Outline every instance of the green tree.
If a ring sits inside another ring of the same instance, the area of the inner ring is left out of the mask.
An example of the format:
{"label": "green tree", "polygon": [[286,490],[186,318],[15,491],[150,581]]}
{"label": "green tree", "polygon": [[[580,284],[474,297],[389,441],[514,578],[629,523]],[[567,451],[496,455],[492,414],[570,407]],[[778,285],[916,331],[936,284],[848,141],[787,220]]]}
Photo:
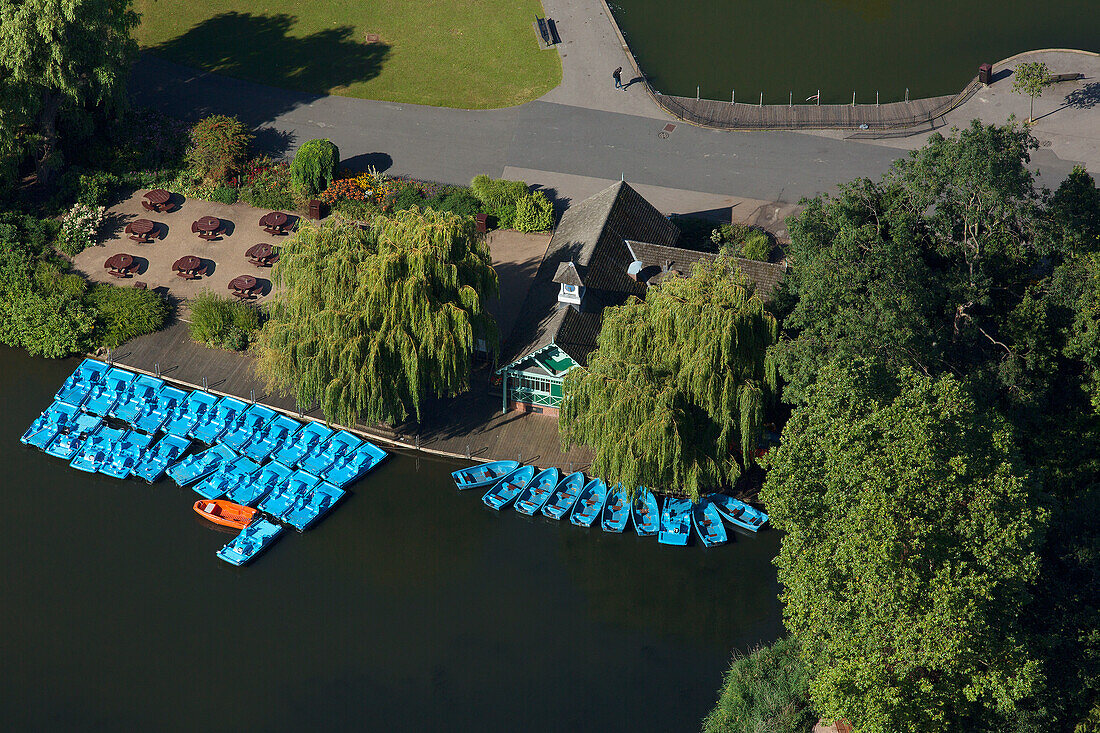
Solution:
{"label": "green tree", "polygon": [[906,369],[893,373],[858,363],[828,367],[784,429],[782,445],[769,454],[770,469],[762,494],[774,525],[785,533],[778,561],[786,626],[801,646],[804,659],[814,672],[809,691],[816,711],[827,719],[848,718],[864,733],[995,730],[1041,683],[1040,663],[1032,657],[1019,619],[1038,571],[1038,553],[1048,514],[1036,506],[1028,479],[1006,425],[994,415],[979,409],[957,380],[947,375],[935,380]]}
{"label": "green tree", "polygon": [[9,177],[21,159],[32,156],[40,182],[46,183],[63,164],[61,137],[64,132],[74,145],[92,132],[92,114],[114,115],[124,104],[126,79],[138,48],[130,33],[140,20],[128,0],[0,0],[0,164],[6,165]]}
{"label": "green tree", "polygon": [[311,139],[300,146],[291,164],[291,176],[294,187],[302,194],[308,196],[315,196],[327,188],[337,174],[340,158],[338,146],[326,139]]}
{"label": "green tree", "polygon": [[305,223],[284,247],[272,278],[282,290],[275,296],[272,315],[259,336],[259,369],[272,387],[293,393],[302,409],[319,403],[326,418],[347,424],[358,421],[398,423],[411,415],[419,419],[424,401],[432,396],[452,396],[468,390],[470,365],[477,338],[484,338],[495,353],[498,339],[495,320],[482,306],[499,288],[487,245],[477,237],[473,220],[448,213],[410,210],[374,218],[368,229],[335,220],[316,225]]}
{"label": "green tree", "polygon": [[513,225],[518,231],[525,232],[545,231],[551,228],[553,221],[553,206],[542,191],[535,191],[519,199],[516,203],[516,210]]}
{"label": "green tree", "polygon": [[197,122],[190,131],[191,144],[186,153],[188,161],[194,172],[206,182],[215,184],[223,182],[241,171],[248,157],[249,149],[254,136],[250,130],[237,118],[223,115],[211,115]]}
{"label": "green tree", "polygon": [[672,278],[648,290],[644,301],[633,297],[623,306],[605,309],[597,348],[589,357],[588,369],[572,369],[565,378],[559,424],[563,446],[582,443],[595,449],[593,472],[613,485],[620,482],[627,487],[648,486],[697,496],[734,482],[748,463],[760,429],[765,404],[776,383],[775,367],[765,354],[778,335],[776,321],[746,286],[744,278],[730,259],[720,258],[713,263],[696,266],[690,278]]}
{"label": "green tree", "polygon": [[1043,62],[1029,62],[1020,64],[1013,70],[1013,83],[1012,88],[1013,92],[1026,95],[1030,98],[1030,107],[1028,120],[1029,124],[1034,122],[1033,107],[1035,98],[1041,95],[1043,87],[1049,83],[1050,77],[1048,67]]}

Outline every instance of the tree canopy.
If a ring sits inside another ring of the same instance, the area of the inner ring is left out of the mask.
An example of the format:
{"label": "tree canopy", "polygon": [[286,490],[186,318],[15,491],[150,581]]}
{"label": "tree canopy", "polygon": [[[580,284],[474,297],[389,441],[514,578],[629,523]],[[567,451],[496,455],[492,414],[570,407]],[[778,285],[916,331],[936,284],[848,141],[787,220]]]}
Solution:
{"label": "tree canopy", "polygon": [[710,264],[696,266],[691,278],[671,278],[648,290],[644,301],[633,297],[623,306],[604,309],[597,349],[590,354],[588,368],[570,370],[565,380],[559,422],[563,445],[578,443],[594,447],[593,471],[612,485],[620,482],[626,487],[648,486],[667,491],[683,492],[695,497],[734,482],[748,463],[760,429],[765,403],[775,386],[776,370],[765,354],[777,337],[776,321],[753,294],[732,259],[721,258]]}
{"label": "tree canopy", "polygon": [[1012,90],[1017,93],[1023,94],[1029,97],[1031,105],[1029,115],[1028,122],[1033,122],[1033,111],[1034,99],[1041,95],[1043,87],[1050,82],[1050,76],[1048,68],[1044,62],[1029,62],[1020,64],[1013,70],[1013,79]]}
{"label": "tree canopy", "polygon": [[1041,683],[1040,663],[1032,657],[1019,619],[1037,571],[1047,512],[1039,508],[1006,423],[980,408],[951,375],[934,379],[905,368],[893,373],[858,362],[827,367],[783,431],[783,443],[770,456],[770,469],[762,494],[774,525],[785,532],[778,561],[786,626],[800,643],[807,664],[815,671],[809,688],[815,709],[826,719],[845,717],[868,733],[945,730],[985,731],[984,722],[1008,714]]}
{"label": "tree canopy", "polygon": [[90,133],[93,113],[111,113],[124,103],[126,77],[138,49],[129,32],[138,24],[138,16],[131,8],[131,0],[0,0],[0,164],[7,166],[8,176],[25,156],[33,157],[40,180],[45,180],[62,165],[60,138],[65,133],[74,144]]}
{"label": "tree canopy", "polygon": [[485,300],[496,295],[498,285],[487,245],[476,234],[471,218],[430,211],[409,210],[378,218],[366,229],[336,219],[316,225],[305,222],[283,249],[272,280],[281,287],[259,339],[259,368],[271,387],[295,394],[298,405],[305,409],[319,403],[325,418],[345,423],[360,421],[398,423],[411,415],[419,419],[424,400],[432,396],[453,396],[468,389],[470,364],[477,338],[483,338],[495,353],[499,337],[493,317],[484,308]]}

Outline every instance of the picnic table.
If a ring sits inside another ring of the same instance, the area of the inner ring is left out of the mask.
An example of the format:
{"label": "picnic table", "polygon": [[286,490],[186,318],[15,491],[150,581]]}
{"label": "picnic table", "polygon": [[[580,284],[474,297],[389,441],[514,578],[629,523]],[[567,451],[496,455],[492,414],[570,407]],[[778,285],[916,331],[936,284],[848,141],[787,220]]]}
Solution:
{"label": "picnic table", "polygon": [[211,216],[203,216],[192,224],[192,232],[197,233],[199,237],[207,240],[216,239],[222,231],[222,222],[217,217]]}
{"label": "picnic table", "polygon": [[172,210],[173,206],[170,203],[171,193],[163,189],[154,189],[147,192],[143,197],[142,204],[147,210],[160,212]]}
{"label": "picnic table", "polygon": [[128,277],[135,263],[135,259],[132,255],[124,253],[117,253],[106,260],[104,266],[113,277]]}
{"label": "picnic table", "polygon": [[250,275],[240,275],[230,281],[228,287],[233,293],[237,297],[241,299],[249,299],[255,297],[254,293],[258,286],[257,278]]}
{"label": "picnic table", "polygon": [[124,232],[131,236],[129,238],[137,242],[143,243],[147,243],[151,241],[148,236],[156,227],[155,223],[147,219],[136,219],[126,225]]}
{"label": "picnic table", "polygon": [[260,267],[266,267],[272,265],[279,260],[279,256],[272,245],[267,243],[259,243],[246,250],[245,254],[251,263]]}
{"label": "picnic table", "polygon": [[177,276],[186,279],[195,279],[207,273],[206,268],[202,267],[202,259],[194,255],[190,255],[179,258],[171,267],[176,272]]}
{"label": "picnic table", "polygon": [[286,224],[289,218],[287,214],[277,211],[267,213],[259,220],[259,225],[264,228],[267,233],[274,234],[284,234],[285,232],[283,228]]}

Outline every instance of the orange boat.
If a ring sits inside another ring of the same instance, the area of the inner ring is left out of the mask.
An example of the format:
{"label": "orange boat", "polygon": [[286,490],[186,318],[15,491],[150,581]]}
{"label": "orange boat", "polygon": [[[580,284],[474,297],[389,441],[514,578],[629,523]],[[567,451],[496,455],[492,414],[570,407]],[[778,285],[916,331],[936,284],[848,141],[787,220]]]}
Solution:
{"label": "orange boat", "polygon": [[255,508],[248,507],[225,500],[210,500],[204,499],[194,503],[194,510],[203,517],[218,524],[239,529],[243,529],[250,523],[257,512]]}

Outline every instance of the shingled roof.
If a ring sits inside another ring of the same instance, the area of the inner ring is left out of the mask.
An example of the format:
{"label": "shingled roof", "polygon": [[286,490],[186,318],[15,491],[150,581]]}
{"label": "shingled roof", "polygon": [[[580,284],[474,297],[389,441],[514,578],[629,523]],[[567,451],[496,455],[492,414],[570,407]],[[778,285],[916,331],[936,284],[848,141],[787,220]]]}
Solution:
{"label": "shingled roof", "polygon": [[[665,246],[645,242],[627,241],[627,245],[638,261],[642,263],[642,281],[649,280],[666,269],[677,270],[685,276],[690,276],[695,264],[715,260],[719,255],[712,253]],[[786,269],[782,264],[757,261],[743,258],[733,258],[739,268],[744,274],[758,296],[765,301],[769,301],[783,277]],[[643,298],[646,286],[643,282],[636,284],[639,289],[638,295]]]}

